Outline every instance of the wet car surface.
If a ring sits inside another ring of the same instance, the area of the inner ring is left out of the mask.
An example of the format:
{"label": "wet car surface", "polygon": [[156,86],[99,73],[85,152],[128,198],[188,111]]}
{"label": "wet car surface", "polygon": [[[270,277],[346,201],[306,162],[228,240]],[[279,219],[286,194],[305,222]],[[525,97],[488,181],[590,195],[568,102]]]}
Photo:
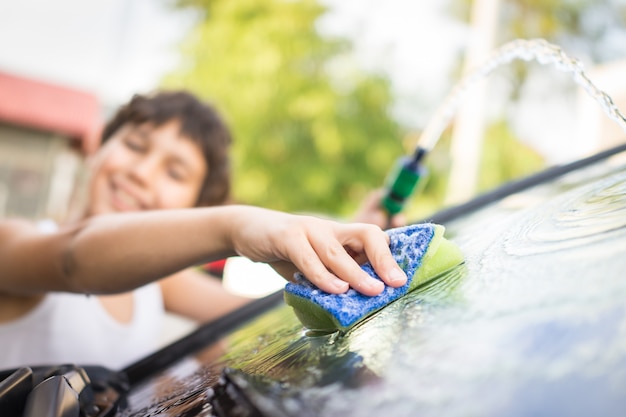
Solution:
{"label": "wet car surface", "polygon": [[452,214],[444,212],[427,219],[446,225],[446,235],[460,246],[467,259],[464,264],[392,304],[346,333],[316,334],[305,330],[282,299],[277,293],[224,320],[206,325],[191,335],[127,369],[133,385],[120,416],[202,416],[225,415],[250,416],[531,416],[624,415],[626,406],[626,153],[622,149],[596,162],[573,167],[568,173],[545,176],[532,185],[494,195],[479,205],[467,206]]}

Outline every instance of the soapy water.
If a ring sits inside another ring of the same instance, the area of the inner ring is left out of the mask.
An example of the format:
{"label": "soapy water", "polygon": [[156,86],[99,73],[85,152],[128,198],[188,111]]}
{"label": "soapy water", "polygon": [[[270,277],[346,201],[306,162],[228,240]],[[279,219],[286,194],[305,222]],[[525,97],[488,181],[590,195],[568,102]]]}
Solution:
{"label": "soapy water", "polygon": [[558,70],[570,75],[576,83],[582,87],[587,94],[597,102],[608,117],[614,121],[626,132],[626,118],[621,112],[608,94],[598,88],[589,78],[585,72],[583,64],[577,59],[569,57],[559,46],[550,43],[543,39],[516,39],[495,50],[489,59],[482,65],[469,73],[458,82],[437,110],[431,120],[426,126],[418,141],[418,146],[428,151],[432,150],[455,114],[459,105],[469,89],[497,69],[517,59],[525,61],[534,61],[544,65],[552,65]]}
{"label": "soapy water", "polygon": [[141,408],[160,416],[160,410],[179,410],[208,401],[210,381],[218,377],[222,365],[240,370],[246,382],[245,387],[263,398],[264,415],[333,416],[483,416],[586,415],[621,416],[626,407],[626,286],[626,167],[603,166],[604,175],[592,167],[527,191],[542,201],[514,211],[501,202],[446,225],[466,256],[465,263],[381,310],[345,334],[308,336],[289,307],[284,305],[263,315],[225,338],[226,351],[222,359],[200,362],[196,371],[184,384],[170,385],[171,390],[184,387],[181,391],[162,395],[159,404]]}
{"label": "soapy water", "polygon": [[[478,230],[496,229],[493,233],[483,233],[466,240],[464,235],[476,233],[461,227],[457,232],[462,251],[468,254],[464,272],[451,295],[442,294],[440,301],[424,299],[418,293],[405,297],[386,317],[370,322],[381,329],[393,329],[390,343],[372,342],[381,332],[372,332],[366,326],[353,335],[363,339],[362,344],[352,340],[351,348],[365,356],[363,363],[373,363],[383,382],[363,386],[360,391],[342,391],[342,396],[328,394],[322,415],[364,416],[384,414],[393,415],[448,416],[621,415],[626,401],[626,298],[626,172],[624,168],[560,193],[544,193],[545,200],[530,208],[507,214],[507,220],[491,226],[490,221],[502,206],[485,209],[473,218]],[[387,352],[382,363],[377,349]]]}
{"label": "soapy water", "polygon": [[[626,272],[626,168],[607,164],[592,166],[518,194],[535,202],[531,205],[512,209],[501,201],[447,223],[447,233],[466,256],[466,263],[381,310],[345,334],[315,335],[305,332],[287,305],[271,311],[224,339],[229,351],[217,362],[200,363],[191,383],[185,384],[190,399],[218,376],[221,365],[236,368],[249,378],[249,387],[264,395],[264,405],[284,412],[266,415],[366,416],[385,415],[412,416],[474,416],[587,415],[621,416],[626,408]],[[567,58],[561,49],[542,40],[518,40],[501,47],[487,64],[459,84],[423,137],[425,146],[433,147],[465,90],[480,78],[516,58],[550,64],[570,74],[602,105],[605,112],[626,130],[626,120],[607,95],[593,86],[577,61]],[[166,406],[178,396],[166,395],[159,406]]]}
{"label": "soapy water", "polygon": [[[472,227],[462,217],[457,227],[454,221],[446,225],[467,256],[465,265],[432,284],[429,290],[410,294],[386,308],[333,344],[361,357],[359,365],[378,377],[347,390],[344,383],[310,385],[298,390],[298,378],[293,379],[290,391],[276,401],[296,400],[300,411],[315,410],[316,415],[370,416],[377,415],[463,416],[586,415],[598,414],[619,416],[626,405],[626,319],[626,194],[626,168],[605,167],[605,174],[578,172],[555,182],[526,191],[527,195],[538,194],[538,202],[527,208],[513,210],[497,204],[469,216]],[[543,63],[556,63],[558,68],[570,72],[622,127],[626,126],[625,119],[607,95],[593,87],[578,63],[565,57],[561,50],[541,41],[520,41],[502,49],[477,77],[481,77],[514,58],[536,59]],[[563,187],[562,182],[571,181],[571,176],[588,178],[571,187]],[[324,374],[324,367],[312,365],[318,374]]]}
{"label": "soapy water", "polygon": [[590,187],[575,190],[555,200],[514,229],[506,242],[505,248],[509,254],[521,256],[537,254],[543,252],[553,252],[578,246],[585,246],[597,241],[611,238],[615,235],[626,233],[626,178],[622,172],[606,179],[599,184],[594,184]]}

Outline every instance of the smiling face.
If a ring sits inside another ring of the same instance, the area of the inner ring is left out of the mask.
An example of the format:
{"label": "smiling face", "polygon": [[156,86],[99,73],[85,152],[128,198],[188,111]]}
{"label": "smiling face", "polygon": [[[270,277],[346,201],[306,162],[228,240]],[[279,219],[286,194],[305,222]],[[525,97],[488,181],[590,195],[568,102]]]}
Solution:
{"label": "smiling face", "polygon": [[156,127],[150,123],[144,123],[139,125],[127,124],[118,129],[104,144],[96,158],[90,185],[87,216],[118,212],[193,207],[197,200],[204,180],[209,169],[199,146],[180,132],[180,124],[178,120],[172,120]]}

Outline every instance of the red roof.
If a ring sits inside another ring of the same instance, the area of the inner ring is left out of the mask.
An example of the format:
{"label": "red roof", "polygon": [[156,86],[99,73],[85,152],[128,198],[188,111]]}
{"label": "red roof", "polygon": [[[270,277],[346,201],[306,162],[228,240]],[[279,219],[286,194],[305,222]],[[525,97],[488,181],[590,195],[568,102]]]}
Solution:
{"label": "red roof", "polygon": [[0,72],[0,120],[17,125],[62,134],[80,142],[81,148],[87,154],[92,153],[97,148],[99,141],[99,134],[102,127],[101,108],[99,101],[94,94],[79,90],[25,78]]}

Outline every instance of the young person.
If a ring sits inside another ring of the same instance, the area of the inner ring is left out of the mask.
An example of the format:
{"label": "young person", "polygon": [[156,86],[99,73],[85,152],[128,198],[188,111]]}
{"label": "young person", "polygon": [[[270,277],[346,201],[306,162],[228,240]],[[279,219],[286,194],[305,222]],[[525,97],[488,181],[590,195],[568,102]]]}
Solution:
{"label": "young person", "polygon": [[[185,92],[162,92],[151,96],[136,96],[118,111],[103,131],[102,145],[92,161],[88,190],[81,215],[60,225],[36,223],[18,219],[3,219],[0,223],[0,369],[29,365],[66,363],[93,364],[119,368],[149,353],[156,348],[164,309],[200,321],[214,319],[246,303],[248,299],[228,293],[219,282],[192,268],[196,265],[235,255],[269,263],[288,280],[297,269],[326,292],[341,293],[351,287],[364,294],[373,295],[382,292],[383,284],[364,273],[358,265],[368,259],[386,284],[402,286],[407,278],[391,256],[386,235],[377,225],[358,223],[344,224],[314,217],[289,214],[245,205],[223,205],[229,194],[229,131],[213,108]],[[377,207],[368,201],[359,215],[365,220]]]}

